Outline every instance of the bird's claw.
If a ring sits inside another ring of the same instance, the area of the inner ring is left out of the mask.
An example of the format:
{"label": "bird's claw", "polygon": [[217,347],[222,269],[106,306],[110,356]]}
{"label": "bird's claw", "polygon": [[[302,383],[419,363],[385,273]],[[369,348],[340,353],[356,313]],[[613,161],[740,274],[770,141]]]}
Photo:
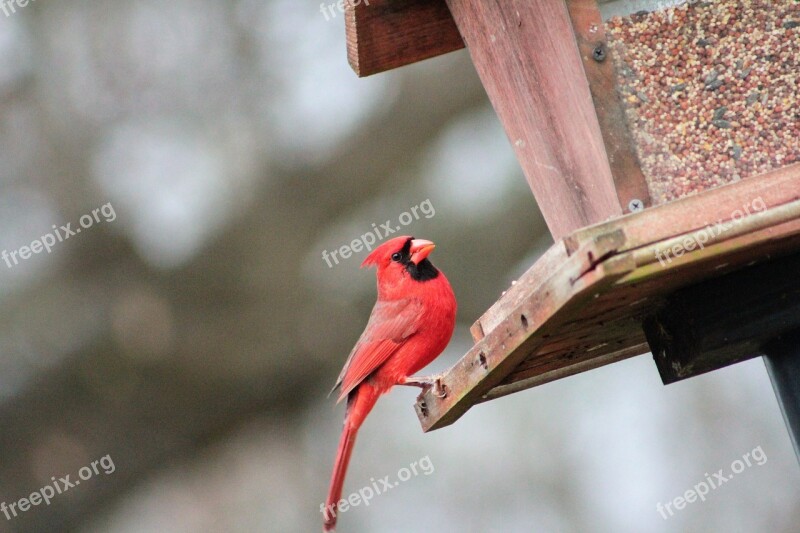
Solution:
{"label": "bird's claw", "polygon": [[418,386],[422,389],[423,394],[432,388],[432,394],[438,398],[445,398],[447,395],[447,390],[446,386],[443,382],[441,376],[435,376],[433,377],[409,377],[402,383],[403,385]]}
{"label": "bird's claw", "polygon": [[433,389],[432,393],[437,397],[441,399],[445,398],[447,395],[447,387],[442,381],[441,377],[437,377],[434,382]]}

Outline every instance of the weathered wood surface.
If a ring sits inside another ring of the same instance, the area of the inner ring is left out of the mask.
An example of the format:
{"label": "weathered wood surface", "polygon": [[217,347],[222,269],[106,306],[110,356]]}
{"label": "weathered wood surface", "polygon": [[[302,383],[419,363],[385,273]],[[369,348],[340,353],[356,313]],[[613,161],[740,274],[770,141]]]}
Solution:
{"label": "weathered wood surface", "polygon": [[485,336],[484,332],[493,330],[507,315],[521,304],[534,291],[544,283],[552,272],[569,257],[563,241],[557,241],[521,278],[517,280],[487,312],[473,324],[470,330],[474,341],[477,342]]}
{"label": "weathered wood surface", "polygon": [[501,321],[443,376],[442,382],[447,393],[443,399],[428,392],[419,397],[416,408],[425,430],[438,428],[453,422],[493,387],[497,385],[511,372],[540,344],[542,339],[554,335],[558,326],[588,304],[601,290],[635,268],[632,256],[614,258],[596,263],[595,258],[606,258],[621,241],[621,235],[599,237],[587,243],[552,272],[546,282],[534,288],[535,298],[527,298]]}
{"label": "weathered wood surface", "polygon": [[[800,187],[797,182],[800,171],[800,162],[759,176],[683,198],[671,203],[653,207],[626,219],[624,223],[627,240],[626,249],[638,248],[653,242],[676,236],[729,219],[734,211],[759,199],[769,208],[800,199]],[[577,249],[583,241],[590,239],[592,235],[605,232],[614,224],[601,223],[575,232],[565,239],[568,251]]]}
{"label": "weathered wood surface", "polygon": [[363,77],[393,69],[463,48],[464,43],[444,0],[368,0],[363,0],[357,5],[346,3],[345,20],[348,60],[357,75]]}
{"label": "weathered wood surface", "polygon": [[488,2],[481,0],[446,0],[470,53],[480,78],[507,134],[554,239],[559,239],[580,228],[616,217],[622,214],[585,72],[573,33],[571,19],[563,0],[508,0],[501,2]]}
{"label": "weathered wood surface", "polygon": [[623,105],[616,87],[616,76],[614,62],[611,57],[604,26],[596,0],[567,0],[566,2],[584,69],[593,100],[618,198],[623,212],[631,212],[631,204],[636,210],[651,206],[648,187],[634,148],[633,138],[628,128]]}
{"label": "weathered wood surface", "polygon": [[[558,243],[491,307],[471,328],[477,344],[442,377],[447,395],[441,399],[428,392],[421,395],[416,406],[424,430],[436,429],[454,422],[474,404],[649,351],[641,322],[661,309],[669,295],[686,286],[733,272],[765,260],[800,250],[800,164],[761,177],[732,184],[579,231]],[[744,206],[755,207],[748,216],[738,216]]]}
{"label": "weathered wood surface", "polygon": [[[528,180],[542,207],[555,239],[586,225],[620,215],[634,198],[643,206],[649,205],[649,194],[626,127],[623,109],[614,86],[614,65],[609,59],[599,62],[592,58],[594,48],[605,45],[603,24],[595,0],[542,0],[535,2],[497,2],[476,12],[463,0],[451,0],[450,5],[461,18],[459,30],[446,2],[442,0],[361,0],[358,5],[346,4],[346,31],[349,62],[359,76],[367,76],[465,47],[462,31],[472,45],[471,53],[495,107],[517,152]],[[597,162],[609,161],[609,170],[599,169]],[[549,192],[560,196],[555,201],[542,195]],[[519,124],[507,122],[519,117]]]}

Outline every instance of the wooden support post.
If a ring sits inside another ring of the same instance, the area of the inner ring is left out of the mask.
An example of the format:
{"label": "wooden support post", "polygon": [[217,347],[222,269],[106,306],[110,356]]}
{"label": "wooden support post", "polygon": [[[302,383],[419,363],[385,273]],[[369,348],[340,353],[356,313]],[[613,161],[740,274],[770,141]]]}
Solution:
{"label": "wooden support post", "polygon": [[791,438],[798,460],[800,460],[800,329],[768,343],[764,348],[766,366]]}
{"label": "wooden support post", "polygon": [[784,258],[778,259],[705,282],[684,288],[670,296],[661,311],[645,320],[644,325],[645,334],[663,382],[667,384],[714,370],[763,354],[765,345],[777,337],[800,328],[800,278],[796,275],[800,270],[800,253]]}
{"label": "wooden support post", "polygon": [[468,48],[481,80],[510,140],[554,239],[562,238],[571,232],[622,214],[597,117],[567,8],[563,0],[505,0],[501,2],[487,2],[483,0],[447,0],[451,13]]}
{"label": "wooden support post", "polygon": [[637,211],[651,205],[648,187],[634,148],[635,144],[628,127],[623,105],[616,87],[616,72],[600,11],[596,0],[566,0],[581,57],[605,143],[605,146],[621,207],[626,212]]}

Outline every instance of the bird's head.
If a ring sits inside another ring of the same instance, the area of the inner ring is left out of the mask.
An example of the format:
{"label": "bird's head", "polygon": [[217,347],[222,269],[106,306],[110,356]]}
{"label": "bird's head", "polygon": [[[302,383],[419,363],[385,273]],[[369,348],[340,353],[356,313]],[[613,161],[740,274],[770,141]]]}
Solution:
{"label": "bird's head", "polygon": [[408,236],[402,236],[391,239],[374,249],[362,263],[361,267],[378,266],[378,278],[387,277],[401,279],[406,275],[417,281],[427,281],[438,276],[439,272],[427,258],[435,247],[433,242]]}

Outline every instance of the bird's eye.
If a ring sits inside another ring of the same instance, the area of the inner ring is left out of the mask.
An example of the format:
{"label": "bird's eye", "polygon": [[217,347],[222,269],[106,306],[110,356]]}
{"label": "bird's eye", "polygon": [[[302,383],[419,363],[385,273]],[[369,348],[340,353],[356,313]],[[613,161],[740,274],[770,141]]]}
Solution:
{"label": "bird's eye", "polygon": [[401,260],[402,256],[400,252],[394,252],[396,253],[392,254],[391,258],[393,261],[398,262]]}

